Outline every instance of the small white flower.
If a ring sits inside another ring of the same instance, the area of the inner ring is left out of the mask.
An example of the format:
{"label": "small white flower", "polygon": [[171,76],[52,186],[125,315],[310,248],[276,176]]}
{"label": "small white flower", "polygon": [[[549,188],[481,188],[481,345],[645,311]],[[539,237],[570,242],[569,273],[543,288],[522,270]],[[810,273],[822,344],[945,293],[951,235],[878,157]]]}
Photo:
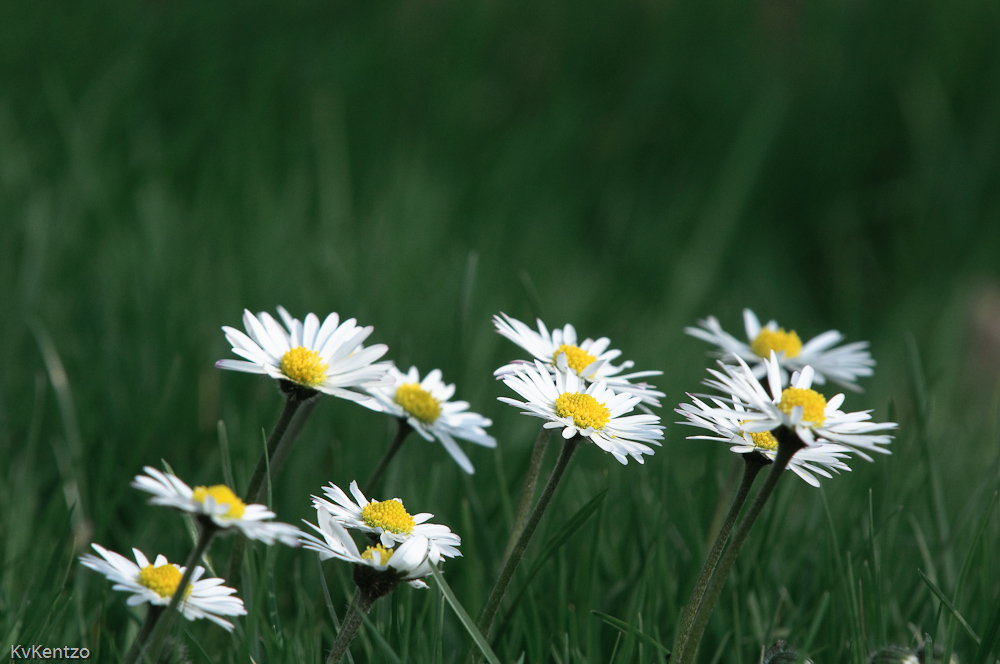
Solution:
{"label": "small white flower", "polygon": [[374,410],[380,410],[378,405],[363,389],[392,383],[388,375],[389,362],[374,362],[387,352],[387,345],[381,344],[364,347],[361,343],[373,332],[373,326],[360,327],[353,318],[340,323],[338,313],[330,313],[321,325],[318,318],[313,312],[306,316],[304,323],[293,317],[280,305],[278,311],[284,323],[284,328],[267,311],[255,316],[245,309],[243,319],[246,334],[227,325],[222,328],[235,353],[246,360],[220,360],[215,364],[219,368],[268,375],[274,379],[285,380],[302,387],[358,402]]}
{"label": "small white flower", "polygon": [[[631,361],[625,361],[618,365],[610,364],[622,354],[620,350],[609,349],[610,341],[606,336],[595,340],[588,338],[578,343],[575,328],[569,324],[552,330],[551,334],[541,320],[537,320],[538,331],[536,332],[523,322],[502,313],[493,319],[498,332],[530,353],[551,371],[570,371],[589,382],[604,382],[617,393],[625,393],[640,397],[644,404],[657,407],[661,405],[658,398],[666,396],[646,382],[633,383],[637,379],[653,376],[662,375],[662,371],[652,370],[622,374],[635,364]],[[521,360],[495,370],[494,375],[501,378],[511,374],[526,364]]]}
{"label": "small white flower", "polygon": [[766,391],[747,364],[739,357],[736,366],[719,361],[721,371],[708,369],[714,378],[706,380],[705,384],[745,404],[746,412],[740,415],[743,430],[750,433],[770,431],[782,425],[794,430],[805,446],[815,446],[819,440],[848,447],[867,461],[873,460],[866,452],[892,453],[880,445],[889,445],[893,436],[876,432],[897,428],[896,422],[879,423],[871,421],[871,411],[844,412],[839,409],[844,400],[844,394],[838,394],[828,400],[811,388],[814,372],[808,366],[792,375],[789,387],[782,389],[777,358],[772,350],[770,358],[765,364],[770,392]]}
{"label": "small white flower", "polygon": [[468,411],[469,403],[464,401],[449,401],[455,392],[455,385],[443,383],[441,371],[434,369],[421,381],[416,367],[411,367],[406,375],[394,367],[390,367],[389,374],[394,380],[394,384],[372,388],[368,391],[385,412],[403,420],[427,441],[439,440],[445,449],[466,473],[473,474],[474,469],[469,459],[455,441],[456,438],[491,448],[496,447],[496,440],[483,429],[492,424],[491,420],[476,413]]}
{"label": "small white flower", "polygon": [[588,384],[574,372],[557,370],[553,376],[541,361],[536,360],[534,365],[522,365],[502,377],[504,383],[527,401],[523,402],[504,397],[498,400],[523,409],[524,414],[548,420],[543,428],[562,428],[562,438],[569,439],[576,435],[589,439],[624,465],[630,456],[643,464],[642,454],[653,455],[653,450],[643,443],[658,444],[663,435],[658,416],[648,414],[625,416],[642,400],[639,396],[626,393],[617,394],[602,381]]}
{"label": "small white flower", "polygon": [[762,326],[753,311],[744,308],[744,325],[747,339],[746,343],[724,331],[716,318],[711,316],[699,322],[700,327],[685,327],[685,332],[719,347],[718,356],[724,359],[732,354],[741,358],[753,367],[755,376],[762,379],[766,373],[765,363],[773,350],[778,360],[783,385],[787,384],[789,373],[793,371],[801,371],[807,366],[811,366],[814,373],[813,381],[820,386],[829,379],[850,390],[863,391],[856,382],[859,377],[872,375],[875,362],[867,349],[868,341],[855,342],[836,347],[844,338],[840,331],[832,330],[823,333],[803,344],[794,330],[787,332],[773,320]]}
{"label": "small white flower", "polygon": [[[92,544],[92,548],[100,554],[101,559],[89,553],[80,557],[81,564],[104,575],[114,584],[111,589],[132,593],[126,602],[130,607],[147,602],[154,605],[168,606],[187,568],[172,564],[162,555],[157,556],[152,565],[139,549],[132,549],[136,564],[119,554],[107,550],[97,544]],[[184,597],[178,604],[179,611],[189,620],[205,618],[230,631],[234,628],[232,624],[219,616],[247,615],[242,600],[232,596],[236,590],[222,585],[224,579],[216,578],[201,579],[205,569],[196,565]]]}
{"label": "small white flower", "polygon": [[421,579],[431,574],[431,565],[441,561],[441,552],[423,535],[411,537],[394,549],[385,547],[380,542],[361,553],[348,532],[323,505],[318,505],[317,510],[318,526],[308,522],[304,522],[316,531],[321,537],[305,533],[302,538],[303,548],[316,551],[322,560],[336,558],[353,564],[370,568],[377,572],[394,572],[400,581],[405,581],[414,588],[428,588]]}
{"label": "small white flower", "polygon": [[383,547],[393,547],[413,537],[421,536],[427,538],[432,548],[436,548],[443,557],[462,556],[457,548],[462,540],[445,525],[426,523],[433,515],[429,513],[408,514],[399,498],[381,501],[369,501],[359,488],[356,481],[351,481],[350,488],[354,501],[341,489],[333,483],[323,488],[324,494],[334,502],[312,495],[314,508],[327,510],[339,524],[348,529],[358,530],[378,537]]}
{"label": "small white flower", "polygon": [[265,521],[276,515],[263,505],[255,504],[245,505],[226,485],[217,485],[210,487],[197,487],[193,490],[176,476],[166,474],[152,467],[147,466],[143,469],[148,475],[137,475],[131,483],[132,487],[154,494],[149,500],[150,504],[167,506],[198,515],[209,517],[221,529],[237,529],[250,539],[262,541],[269,545],[277,541],[292,546],[297,546],[302,533],[298,528],[285,523]]}

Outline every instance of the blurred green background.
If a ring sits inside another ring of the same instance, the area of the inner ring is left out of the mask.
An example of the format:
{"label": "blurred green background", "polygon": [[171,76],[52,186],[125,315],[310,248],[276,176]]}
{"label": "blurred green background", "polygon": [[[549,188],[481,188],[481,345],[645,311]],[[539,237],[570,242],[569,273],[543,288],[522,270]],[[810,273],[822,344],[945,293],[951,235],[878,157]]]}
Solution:
{"label": "blurred green background", "polygon": [[[440,1],[400,3],[5,2],[0,8],[0,565],[0,643],[88,644],[110,662],[136,628],[117,593],[73,561],[90,540],[124,553],[132,546],[182,561],[189,549],[181,520],[146,504],[127,483],[143,466],[165,460],[189,483],[217,483],[225,460],[217,423],[223,423],[237,483],[243,487],[282,402],[271,380],[217,371],[212,363],[231,354],[219,327],[240,325],[241,311],[339,312],[370,325],[400,367],[440,368],[474,409],[494,419],[499,452],[465,446],[479,472],[466,479],[439,446],[411,439],[388,478],[386,490],[415,511],[429,511],[465,538],[464,557],[445,566],[458,596],[474,615],[492,584],[536,424],[500,403],[492,369],[525,354],[494,333],[489,317],[499,311],[610,338],[641,369],[663,369],[665,445],[643,466],[622,467],[593,447],[577,457],[548,519],[558,525],[606,486],[602,507],[536,577],[496,646],[503,661],[653,661],[657,653],[633,632],[622,635],[590,612],[610,613],[669,648],[732,462],[726,447],[687,442],[671,411],[705,376],[707,347],[681,330],[710,313],[740,337],[743,306],[810,337],[832,327],[871,343],[877,374],[844,404],[902,424],[891,455],[814,490],[791,478],[783,482],[708,630],[703,661],[751,662],[778,637],[802,646],[814,624],[816,662],[860,662],[879,644],[912,644],[917,633],[952,641],[965,662],[977,646],[916,573],[925,571],[981,636],[1000,584],[996,504],[1000,346],[1000,4],[978,0],[939,3],[791,2],[462,3]],[[211,624],[187,626],[190,661],[313,661],[333,639],[312,553],[256,550],[245,635],[232,641]],[[384,417],[328,397],[318,406],[275,490],[273,505],[285,522],[309,517],[308,494],[367,475],[394,429]],[[458,661],[469,640],[437,594],[402,590],[371,614],[396,655],[414,661]],[[349,571],[330,562],[323,567],[338,615],[346,605]],[[354,648],[358,661],[390,659],[369,630]]]}

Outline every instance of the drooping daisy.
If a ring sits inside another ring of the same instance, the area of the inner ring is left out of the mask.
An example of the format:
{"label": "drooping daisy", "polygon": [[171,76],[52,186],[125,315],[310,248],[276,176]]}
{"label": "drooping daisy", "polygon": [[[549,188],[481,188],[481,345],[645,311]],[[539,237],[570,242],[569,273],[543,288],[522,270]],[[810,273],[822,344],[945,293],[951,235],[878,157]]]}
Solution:
{"label": "drooping daisy", "polygon": [[364,389],[392,383],[388,374],[389,362],[374,362],[387,352],[387,346],[379,343],[365,348],[361,343],[374,331],[372,326],[360,327],[354,318],[341,322],[337,313],[330,313],[321,325],[318,318],[313,312],[306,316],[304,323],[293,317],[280,305],[278,311],[284,323],[284,328],[267,311],[256,315],[245,309],[243,319],[246,333],[225,325],[223,329],[234,353],[246,360],[220,360],[215,364],[219,368],[267,375],[309,390],[313,390],[355,401],[375,410],[380,408]]}
{"label": "drooping daisy", "polygon": [[[551,371],[558,369],[572,372],[588,382],[604,382],[616,392],[639,396],[644,404],[657,407],[661,405],[658,398],[666,395],[645,382],[632,382],[639,378],[662,375],[662,371],[651,370],[622,374],[635,364],[631,361],[625,361],[618,365],[610,364],[622,354],[620,350],[614,349],[609,350],[610,340],[605,337],[594,340],[588,338],[578,343],[576,329],[570,324],[549,331],[541,320],[537,320],[537,333],[524,323],[505,314],[493,318],[498,332],[530,353]],[[496,370],[493,374],[501,378],[526,365],[523,361],[516,361]]]}
{"label": "drooping daisy", "polygon": [[603,381],[588,384],[574,372],[557,370],[553,376],[541,361],[536,360],[534,365],[521,365],[501,377],[504,383],[527,401],[523,402],[500,396],[501,401],[523,409],[524,414],[548,420],[542,427],[551,429],[562,428],[562,438],[569,439],[576,435],[589,439],[624,465],[630,456],[643,464],[642,454],[653,455],[653,450],[643,443],[658,444],[663,435],[658,416],[647,414],[626,416],[643,399],[636,395],[615,392]]}
{"label": "drooping daisy", "polygon": [[167,506],[209,518],[221,529],[237,529],[250,539],[262,541],[269,545],[277,541],[292,546],[297,546],[302,532],[297,528],[289,524],[267,521],[276,515],[263,505],[255,504],[245,505],[227,485],[199,486],[192,489],[176,476],[166,474],[152,467],[147,466],[143,468],[147,475],[137,475],[131,483],[132,487],[154,494],[149,500],[150,504]]}
{"label": "drooping daisy", "polygon": [[426,523],[433,515],[429,513],[410,515],[399,498],[381,501],[369,501],[359,488],[356,481],[351,481],[350,488],[354,501],[334,483],[323,488],[324,494],[334,502],[312,495],[313,507],[326,509],[340,525],[346,528],[362,531],[378,538],[383,547],[392,547],[413,537],[420,536],[426,537],[432,547],[436,548],[443,557],[462,556],[457,548],[462,540],[445,525]]}
{"label": "drooping daisy", "polygon": [[850,390],[863,391],[856,382],[859,377],[872,375],[875,362],[867,349],[868,341],[854,342],[835,347],[844,337],[839,331],[830,330],[819,335],[804,344],[794,330],[787,331],[772,320],[762,327],[754,312],[744,308],[744,324],[747,340],[743,342],[723,330],[718,320],[711,316],[699,322],[700,327],[685,327],[685,332],[719,347],[718,355],[724,358],[733,354],[740,357],[753,367],[755,376],[762,379],[766,373],[765,363],[773,350],[778,360],[781,370],[782,385],[787,384],[789,373],[793,371],[801,371],[807,366],[811,366],[814,373],[813,381],[820,386],[829,379]]}
{"label": "drooping daisy", "polygon": [[[186,570],[178,565],[169,563],[163,555],[158,555],[152,565],[140,550],[133,548],[135,563],[117,553],[109,551],[97,544],[91,544],[93,548],[102,558],[87,553],[79,558],[83,565],[104,575],[114,584],[111,589],[132,593],[126,602],[130,607],[147,602],[154,605],[168,606]],[[221,617],[247,615],[242,600],[233,596],[235,589],[221,585],[224,579],[216,578],[201,579],[205,571],[203,567],[196,566],[183,598],[178,605],[179,611],[189,620],[205,618],[232,632],[233,624]]]}
{"label": "drooping daisy", "polygon": [[844,394],[837,394],[829,400],[811,388],[814,374],[810,366],[792,375],[789,387],[782,389],[778,361],[773,350],[770,358],[765,364],[770,392],[766,391],[747,364],[739,357],[736,366],[719,361],[722,371],[708,369],[714,378],[703,382],[746,405],[746,412],[739,414],[742,430],[752,433],[771,431],[783,425],[794,431],[806,446],[815,446],[819,440],[842,445],[869,461],[873,460],[866,452],[892,453],[880,445],[889,445],[893,436],[877,432],[895,429],[898,425],[892,422],[880,423],[871,421],[871,411],[844,412],[839,409],[844,400]]}
{"label": "drooping daisy", "polygon": [[336,558],[375,572],[394,574],[398,582],[404,581],[415,588],[428,588],[427,584],[419,580],[431,574],[431,565],[440,562],[442,553],[425,537],[419,534],[411,537],[395,548],[386,547],[380,541],[361,552],[348,532],[324,506],[317,507],[317,526],[309,522],[304,522],[320,535],[304,534],[302,538],[303,548],[316,551],[322,560]]}
{"label": "drooping daisy", "polygon": [[[693,404],[683,403],[675,411],[688,419],[679,423],[708,429],[713,435],[694,435],[687,438],[719,441],[730,445],[730,451],[741,454],[758,452],[773,462],[777,455],[778,441],[770,431],[752,432],[744,430],[742,424],[746,411],[740,401],[734,398],[731,404],[712,397],[714,408],[693,395],[689,395]],[[799,450],[791,459],[786,469],[792,471],[810,485],[818,487],[820,483],[815,475],[831,478],[831,472],[850,471],[850,467],[842,460],[850,458],[850,449],[841,445],[817,441],[817,445]]]}
{"label": "drooping daisy", "polygon": [[432,370],[421,382],[417,368],[412,366],[405,375],[394,367],[390,367],[389,374],[394,380],[393,384],[368,389],[383,411],[403,420],[427,441],[439,440],[445,449],[466,473],[473,474],[474,469],[469,459],[456,442],[456,438],[491,448],[496,447],[496,440],[483,430],[492,424],[491,420],[477,413],[467,411],[469,404],[464,401],[449,401],[455,392],[455,384],[444,384],[440,370]]}

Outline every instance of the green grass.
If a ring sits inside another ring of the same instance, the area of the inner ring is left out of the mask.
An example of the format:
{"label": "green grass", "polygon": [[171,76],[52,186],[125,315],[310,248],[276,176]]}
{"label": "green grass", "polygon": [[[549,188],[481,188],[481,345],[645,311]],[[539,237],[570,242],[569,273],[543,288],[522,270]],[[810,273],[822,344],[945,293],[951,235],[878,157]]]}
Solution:
{"label": "green grass", "polygon": [[[500,311],[611,338],[639,368],[662,369],[667,440],[644,465],[621,466],[592,446],[578,452],[510,590],[521,597],[495,645],[502,662],[660,662],[703,558],[713,517],[726,502],[732,455],[723,447],[687,440],[670,410],[705,377],[706,347],[681,330],[709,313],[737,332],[745,305],[809,337],[832,327],[871,343],[878,371],[845,405],[901,424],[891,454],[813,489],[789,476],[779,487],[749,539],[706,633],[699,661],[753,663],[778,638],[809,649],[816,661],[858,663],[880,644],[912,645],[921,633],[967,662],[995,662],[998,652],[1000,373],[1000,91],[997,5],[966,0],[955,3],[691,5],[663,3],[485,4],[167,3],[14,3],[0,7],[0,422],[0,663],[9,644],[85,645],[98,661],[118,661],[143,618],[76,560],[92,541],[125,554],[132,546],[182,561],[192,542],[181,518],[147,504],[127,483],[145,465],[167,461],[188,483],[246,482],[282,402],[273,382],[212,367],[230,352],[219,327],[239,324],[241,310],[337,311],[371,325],[398,365],[441,369],[472,407],[495,420],[496,452],[466,446],[478,473],[465,478],[440,447],[411,438],[387,477],[387,490],[461,534],[464,555],[441,569],[459,601],[474,618],[496,574],[536,425],[495,399],[506,392],[491,371],[522,353],[494,332],[489,317]],[[352,592],[350,569],[299,550],[255,548],[240,592],[250,612],[233,639],[211,624],[186,623],[180,637],[190,661],[320,661]],[[311,518],[308,497],[326,483],[366,478],[393,433],[386,418],[333,398],[321,401],[274,489],[273,506],[283,521]],[[376,604],[353,649],[356,661],[458,662],[471,641],[440,592],[401,589]],[[546,548],[567,521],[604,490],[605,499],[558,548]],[[214,564],[225,562],[229,540],[211,550]]]}

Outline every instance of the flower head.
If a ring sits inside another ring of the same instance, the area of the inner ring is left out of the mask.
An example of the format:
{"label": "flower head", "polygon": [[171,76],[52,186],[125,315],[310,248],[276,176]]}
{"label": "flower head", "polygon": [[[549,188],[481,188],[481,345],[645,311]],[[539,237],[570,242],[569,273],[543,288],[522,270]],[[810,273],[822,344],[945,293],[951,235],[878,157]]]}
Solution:
{"label": "flower head", "polygon": [[747,339],[746,343],[724,331],[716,318],[711,316],[699,322],[699,327],[687,327],[684,332],[717,346],[720,358],[734,355],[741,358],[753,367],[755,376],[762,378],[766,373],[765,364],[773,352],[779,363],[782,385],[787,384],[790,371],[801,371],[807,366],[812,366],[814,383],[821,385],[829,379],[850,390],[862,391],[856,381],[860,377],[872,375],[875,362],[867,349],[868,342],[854,342],[835,347],[844,337],[839,331],[829,330],[803,344],[795,330],[787,331],[772,320],[762,327],[753,311],[744,308],[744,325]]}
{"label": "flower head", "polygon": [[387,345],[379,344],[365,347],[361,344],[373,331],[372,326],[360,327],[354,318],[341,322],[337,313],[330,313],[321,324],[318,317],[312,313],[306,316],[304,323],[293,317],[280,305],[278,311],[285,326],[280,325],[268,312],[262,312],[256,316],[245,309],[243,319],[246,333],[225,325],[223,329],[234,353],[246,360],[220,360],[215,364],[218,368],[268,375],[308,391],[317,391],[355,401],[375,410],[380,408],[363,389],[391,383],[388,373],[389,362],[374,362],[387,352]]}
{"label": "flower head", "polygon": [[536,360],[534,365],[521,365],[502,376],[503,382],[527,401],[523,402],[504,397],[498,400],[523,409],[524,414],[548,420],[542,427],[549,428],[562,428],[562,436],[567,439],[577,435],[589,439],[606,452],[611,453],[621,464],[627,464],[629,456],[643,464],[642,454],[653,455],[653,450],[644,443],[658,444],[663,435],[658,416],[649,414],[627,415],[643,399],[639,396],[627,393],[616,393],[603,381],[588,384],[574,372],[557,370],[553,376],[541,361]]}
{"label": "flower head", "polygon": [[[91,546],[102,557],[86,554],[79,559],[83,565],[105,575],[113,584],[112,589],[132,593],[126,602],[130,607],[147,602],[154,605],[165,606],[169,605],[186,569],[170,563],[160,554],[151,565],[141,551],[133,548],[134,563],[119,554],[107,550],[96,543]],[[201,579],[205,571],[201,566],[196,566],[183,598],[178,605],[179,611],[189,620],[206,618],[232,632],[233,624],[219,616],[247,615],[242,600],[233,596],[235,589],[223,586],[223,579],[215,578]]]}
{"label": "flower head", "polygon": [[[638,379],[662,374],[662,371],[644,371],[622,374],[635,364],[631,361],[625,361],[617,365],[610,363],[622,354],[620,350],[609,349],[610,341],[606,336],[595,340],[588,338],[579,343],[575,328],[570,324],[549,331],[541,320],[537,320],[537,333],[524,323],[505,314],[494,316],[494,323],[499,333],[529,352],[550,371],[560,370],[574,373],[586,382],[603,382],[617,393],[624,393],[640,397],[644,404],[657,407],[661,405],[658,398],[666,395],[645,382],[632,382]],[[502,378],[529,364],[522,361],[516,361],[496,370],[495,375]]]}
{"label": "flower head", "polygon": [[441,371],[435,369],[428,373],[421,382],[417,368],[412,366],[405,375],[394,367],[390,367],[389,374],[394,380],[394,384],[370,388],[369,392],[384,411],[407,422],[420,436],[429,441],[439,440],[445,449],[466,473],[472,474],[474,469],[469,459],[456,442],[456,438],[491,448],[496,447],[496,440],[485,432],[484,428],[492,424],[491,420],[476,413],[468,411],[469,403],[464,401],[450,401],[455,391],[455,385],[443,383]]}
{"label": "flower head", "polygon": [[154,494],[149,500],[151,504],[168,506],[211,519],[220,529],[238,529],[248,538],[265,542],[268,546],[276,541],[292,546],[298,546],[301,530],[285,523],[267,521],[276,515],[260,504],[245,505],[225,484],[208,487],[200,486],[193,489],[175,476],[166,474],[148,465],[143,469],[148,475],[137,475],[131,483],[132,487]]}

